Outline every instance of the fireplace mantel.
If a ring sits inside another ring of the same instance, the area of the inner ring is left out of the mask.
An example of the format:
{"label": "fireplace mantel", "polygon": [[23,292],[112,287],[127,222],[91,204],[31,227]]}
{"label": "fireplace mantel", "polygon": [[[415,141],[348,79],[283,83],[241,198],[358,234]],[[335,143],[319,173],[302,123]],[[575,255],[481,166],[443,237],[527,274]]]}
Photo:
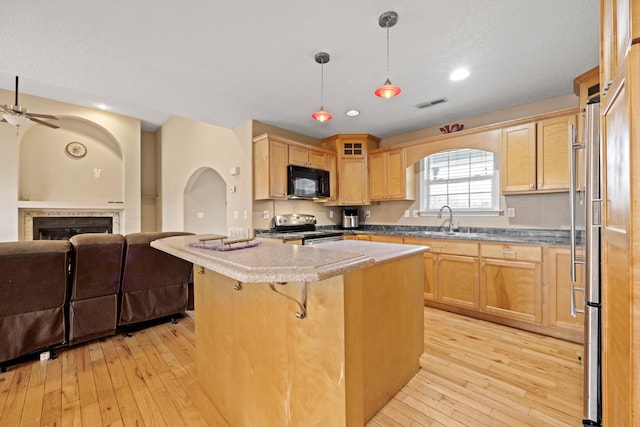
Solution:
{"label": "fireplace mantel", "polygon": [[120,202],[115,203],[89,202],[40,201],[20,201],[18,205],[19,209],[19,215],[22,226],[21,236],[23,240],[33,240],[33,217],[111,217],[112,219],[112,233],[121,233],[121,216],[124,210],[124,205]]}

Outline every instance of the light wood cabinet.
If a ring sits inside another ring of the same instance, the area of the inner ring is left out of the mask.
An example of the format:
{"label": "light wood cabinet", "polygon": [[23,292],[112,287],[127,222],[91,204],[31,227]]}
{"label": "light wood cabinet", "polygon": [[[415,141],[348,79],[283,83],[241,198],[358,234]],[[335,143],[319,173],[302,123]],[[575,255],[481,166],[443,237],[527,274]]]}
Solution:
{"label": "light wood cabinet", "polygon": [[415,200],[415,185],[414,164],[407,168],[405,152],[404,148],[386,151],[376,152],[369,155],[369,179],[370,201]]}
{"label": "light wood cabinet", "polygon": [[[545,324],[570,334],[571,339],[579,342],[583,341],[584,323],[584,315],[578,312],[574,318],[571,313],[571,260],[569,247],[549,246],[545,249],[544,260],[544,283],[546,287],[545,295],[546,299],[544,318]],[[576,283],[582,284],[584,279],[584,265],[578,263],[576,270]],[[576,291],[576,310],[584,309],[584,294]]]}
{"label": "light wood cabinet", "polygon": [[253,151],[253,172],[254,200],[277,199],[287,199],[287,165],[292,164],[326,170],[330,172],[331,197],[335,198],[337,193],[336,180],[337,182],[336,158],[334,153],[320,148],[316,148],[276,135],[266,133],[254,138]]}
{"label": "light wood cabinet", "polygon": [[291,164],[313,168],[327,170],[327,156],[325,152],[308,148],[297,146],[289,145],[288,150],[288,158],[289,164]]}
{"label": "light wood cabinet", "polygon": [[337,156],[337,167],[338,171],[337,186],[338,197],[334,204],[346,206],[365,205],[369,205],[368,161],[367,163],[368,152],[378,146],[379,138],[366,134],[339,134],[322,140],[323,146],[325,149],[336,152]]}
{"label": "light wood cabinet", "polygon": [[576,114],[563,116],[550,118],[531,123],[520,124],[502,129],[500,160],[501,189],[503,193],[556,192],[569,190],[569,125],[576,126]]}
{"label": "light wood cabinet", "polygon": [[475,310],[479,309],[479,271],[478,244],[474,242],[466,242],[451,240],[439,240],[405,237],[404,242],[408,244],[424,245],[430,247],[430,251],[426,252],[424,256],[425,271],[424,294],[425,301],[435,301],[449,305]]}
{"label": "light wood cabinet", "polygon": [[640,244],[640,213],[636,202],[640,197],[640,112],[637,104],[640,93],[640,3],[636,0],[602,0],[601,5],[601,53],[600,62],[601,84],[601,124],[603,168],[602,263],[601,279],[602,286],[602,418],[606,426],[640,426],[640,386],[636,368],[640,363],[640,303],[638,297],[638,285],[640,278],[638,251]]}
{"label": "light wood cabinet", "polygon": [[602,102],[607,103],[616,79],[620,72],[625,73],[627,54],[633,43],[640,37],[640,6],[636,0],[602,0],[600,11],[600,28],[601,32],[600,45],[600,75]]}
{"label": "light wood cabinet", "polygon": [[542,248],[537,245],[520,245],[480,243],[481,269],[480,302],[482,311],[504,317],[542,325]]}
{"label": "light wood cabinet", "polygon": [[378,235],[374,234],[369,236],[369,240],[371,241],[378,242],[391,243],[402,244],[404,239],[402,236],[390,235]]}
{"label": "light wood cabinet", "polygon": [[338,183],[337,162],[337,158],[336,154],[331,153],[326,155],[326,160],[327,170],[330,176],[330,196],[328,200],[329,204],[335,203],[338,197]]}
{"label": "light wood cabinet", "polygon": [[275,199],[286,199],[287,195],[287,176],[288,154],[288,145],[283,142],[264,134],[254,139],[254,161],[253,168],[254,200]]}

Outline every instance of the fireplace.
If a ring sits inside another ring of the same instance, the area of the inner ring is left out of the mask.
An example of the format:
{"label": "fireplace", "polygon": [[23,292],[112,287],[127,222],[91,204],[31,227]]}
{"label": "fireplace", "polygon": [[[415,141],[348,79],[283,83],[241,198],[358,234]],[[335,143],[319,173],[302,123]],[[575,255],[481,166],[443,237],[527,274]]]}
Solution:
{"label": "fireplace", "polygon": [[66,240],[76,234],[89,233],[113,233],[113,221],[112,217],[100,217],[90,216],[88,217],[37,217],[33,218],[33,240]]}
{"label": "fireplace", "polygon": [[[122,209],[93,209],[89,207],[79,208],[56,208],[40,207],[35,209],[29,208],[20,209],[21,235],[21,240],[67,239],[76,234],[95,232],[121,233],[122,228],[121,217]],[[46,230],[41,237],[42,229]]]}

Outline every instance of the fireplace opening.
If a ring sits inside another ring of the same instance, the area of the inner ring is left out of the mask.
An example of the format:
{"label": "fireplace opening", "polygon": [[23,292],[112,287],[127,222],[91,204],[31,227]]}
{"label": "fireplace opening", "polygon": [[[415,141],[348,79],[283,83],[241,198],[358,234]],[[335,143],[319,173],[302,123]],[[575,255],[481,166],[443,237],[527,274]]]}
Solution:
{"label": "fireplace opening", "polygon": [[67,240],[76,234],[91,233],[112,233],[113,221],[113,217],[33,217],[33,240]]}

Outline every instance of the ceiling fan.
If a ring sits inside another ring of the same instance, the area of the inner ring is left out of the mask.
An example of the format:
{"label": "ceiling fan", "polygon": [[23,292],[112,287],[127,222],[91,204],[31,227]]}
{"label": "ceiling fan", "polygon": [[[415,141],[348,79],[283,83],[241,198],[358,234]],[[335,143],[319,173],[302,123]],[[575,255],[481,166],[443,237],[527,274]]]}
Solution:
{"label": "ceiling fan", "polygon": [[46,126],[55,129],[59,128],[59,126],[40,119],[50,119],[57,120],[57,117],[52,115],[31,113],[28,112],[27,108],[21,107],[18,103],[18,76],[15,77],[15,104],[11,105],[0,105],[0,109],[4,110],[4,112],[0,111],[2,119],[0,122],[6,122],[17,127],[26,125],[30,121],[32,121]]}

